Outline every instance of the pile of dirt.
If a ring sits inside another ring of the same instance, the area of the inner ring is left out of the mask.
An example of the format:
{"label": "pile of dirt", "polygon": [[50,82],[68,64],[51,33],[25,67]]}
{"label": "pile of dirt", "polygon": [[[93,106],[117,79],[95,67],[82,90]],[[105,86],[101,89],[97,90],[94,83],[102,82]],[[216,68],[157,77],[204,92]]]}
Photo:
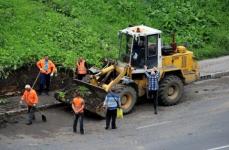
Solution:
{"label": "pile of dirt", "polygon": [[[25,66],[11,73],[7,79],[0,79],[0,97],[7,97],[11,96],[20,95],[24,88],[25,84],[29,84],[32,85],[36,78],[39,72],[36,66]],[[64,87],[71,82],[73,74],[71,70],[67,69],[59,69],[58,71],[58,75],[51,78],[51,90],[54,90],[59,89]],[[38,89],[38,83],[37,83],[34,88],[37,89]]]}

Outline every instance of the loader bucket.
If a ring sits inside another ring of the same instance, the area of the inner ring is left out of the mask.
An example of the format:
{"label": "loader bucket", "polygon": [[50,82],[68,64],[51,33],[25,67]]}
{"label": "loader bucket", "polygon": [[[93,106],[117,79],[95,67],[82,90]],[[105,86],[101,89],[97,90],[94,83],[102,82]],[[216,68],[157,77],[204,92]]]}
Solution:
{"label": "loader bucket", "polygon": [[72,84],[61,90],[55,93],[55,98],[59,101],[70,105],[73,98],[73,94],[78,92],[79,93],[82,95],[85,101],[85,109],[90,112],[98,115],[102,117],[105,117],[105,110],[103,107],[103,102],[107,93],[106,91],[105,91],[101,88],[80,80],[75,79],[73,84]]}

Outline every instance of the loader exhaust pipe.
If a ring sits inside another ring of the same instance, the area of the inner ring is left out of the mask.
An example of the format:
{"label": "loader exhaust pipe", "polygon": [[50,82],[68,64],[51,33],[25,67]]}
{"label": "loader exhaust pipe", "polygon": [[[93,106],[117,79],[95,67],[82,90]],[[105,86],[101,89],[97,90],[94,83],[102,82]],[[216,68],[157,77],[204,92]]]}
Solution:
{"label": "loader exhaust pipe", "polygon": [[174,52],[176,52],[177,48],[177,45],[175,35],[175,31],[172,35],[172,43],[170,44]]}

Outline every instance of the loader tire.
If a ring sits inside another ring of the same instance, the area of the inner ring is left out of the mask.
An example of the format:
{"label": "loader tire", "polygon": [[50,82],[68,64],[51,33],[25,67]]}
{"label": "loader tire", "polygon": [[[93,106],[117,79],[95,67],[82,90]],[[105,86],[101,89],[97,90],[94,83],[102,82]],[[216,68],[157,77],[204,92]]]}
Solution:
{"label": "loader tire", "polygon": [[115,90],[120,97],[121,99],[121,104],[123,109],[123,113],[126,114],[130,113],[133,109],[137,100],[137,94],[134,88],[130,86],[120,86],[119,88],[115,89]]}
{"label": "loader tire", "polygon": [[167,75],[169,76],[165,76],[165,78],[160,82],[159,93],[159,102],[161,105],[168,106],[174,105],[178,103],[182,97],[183,95],[183,91],[184,89],[182,80],[177,76],[175,75]]}

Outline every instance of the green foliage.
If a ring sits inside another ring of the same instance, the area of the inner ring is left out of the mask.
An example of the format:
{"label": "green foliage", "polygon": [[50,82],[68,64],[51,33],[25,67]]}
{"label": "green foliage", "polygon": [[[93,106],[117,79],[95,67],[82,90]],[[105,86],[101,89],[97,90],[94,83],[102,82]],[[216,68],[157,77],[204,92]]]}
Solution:
{"label": "green foliage", "polygon": [[1,99],[0,97],[0,105],[4,105],[5,104],[9,102],[5,99]]}
{"label": "green foliage", "polygon": [[189,1],[177,0],[170,1],[164,0],[111,0],[95,0],[91,1],[83,0],[79,1],[71,0],[9,0],[11,1],[0,0],[0,78],[5,78],[13,71],[25,65],[32,65],[47,53],[55,63],[65,67],[74,68],[76,59],[81,56],[85,57],[89,63],[97,66],[101,65],[101,61],[104,57],[117,58],[117,31],[131,25],[143,24],[163,30],[163,43],[171,43],[171,33],[176,32],[177,42],[182,44],[189,43],[189,49],[193,50],[196,56],[200,59],[219,56],[229,54],[228,45],[229,47],[229,32],[228,28],[229,24],[229,14],[228,1],[214,0],[187,0]]}
{"label": "green foliage", "polygon": [[56,93],[58,94],[60,100],[64,101],[65,99],[65,92],[60,91]]}
{"label": "green foliage", "polygon": [[78,93],[83,97],[86,95],[89,90],[87,87],[83,86],[79,86],[79,88],[77,90]]}
{"label": "green foliage", "polygon": [[[166,0],[159,1],[149,1],[149,4],[153,4],[147,9],[149,17],[153,20],[160,20],[156,26],[161,26],[161,30],[163,30],[165,34],[169,35],[170,33],[175,32],[177,36],[178,43],[188,42],[191,50],[192,48],[196,56],[200,59],[219,56],[229,54],[228,48],[221,44],[223,42],[228,43],[228,38],[229,30],[226,28],[229,24],[229,20],[227,16],[229,15],[229,11],[225,11],[224,7],[227,2],[225,2],[218,0],[201,0],[197,1],[193,0],[185,1],[179,0],[175,0],[171,2],[167,2]],[[166,38],[167,43],[169,38]]]}

